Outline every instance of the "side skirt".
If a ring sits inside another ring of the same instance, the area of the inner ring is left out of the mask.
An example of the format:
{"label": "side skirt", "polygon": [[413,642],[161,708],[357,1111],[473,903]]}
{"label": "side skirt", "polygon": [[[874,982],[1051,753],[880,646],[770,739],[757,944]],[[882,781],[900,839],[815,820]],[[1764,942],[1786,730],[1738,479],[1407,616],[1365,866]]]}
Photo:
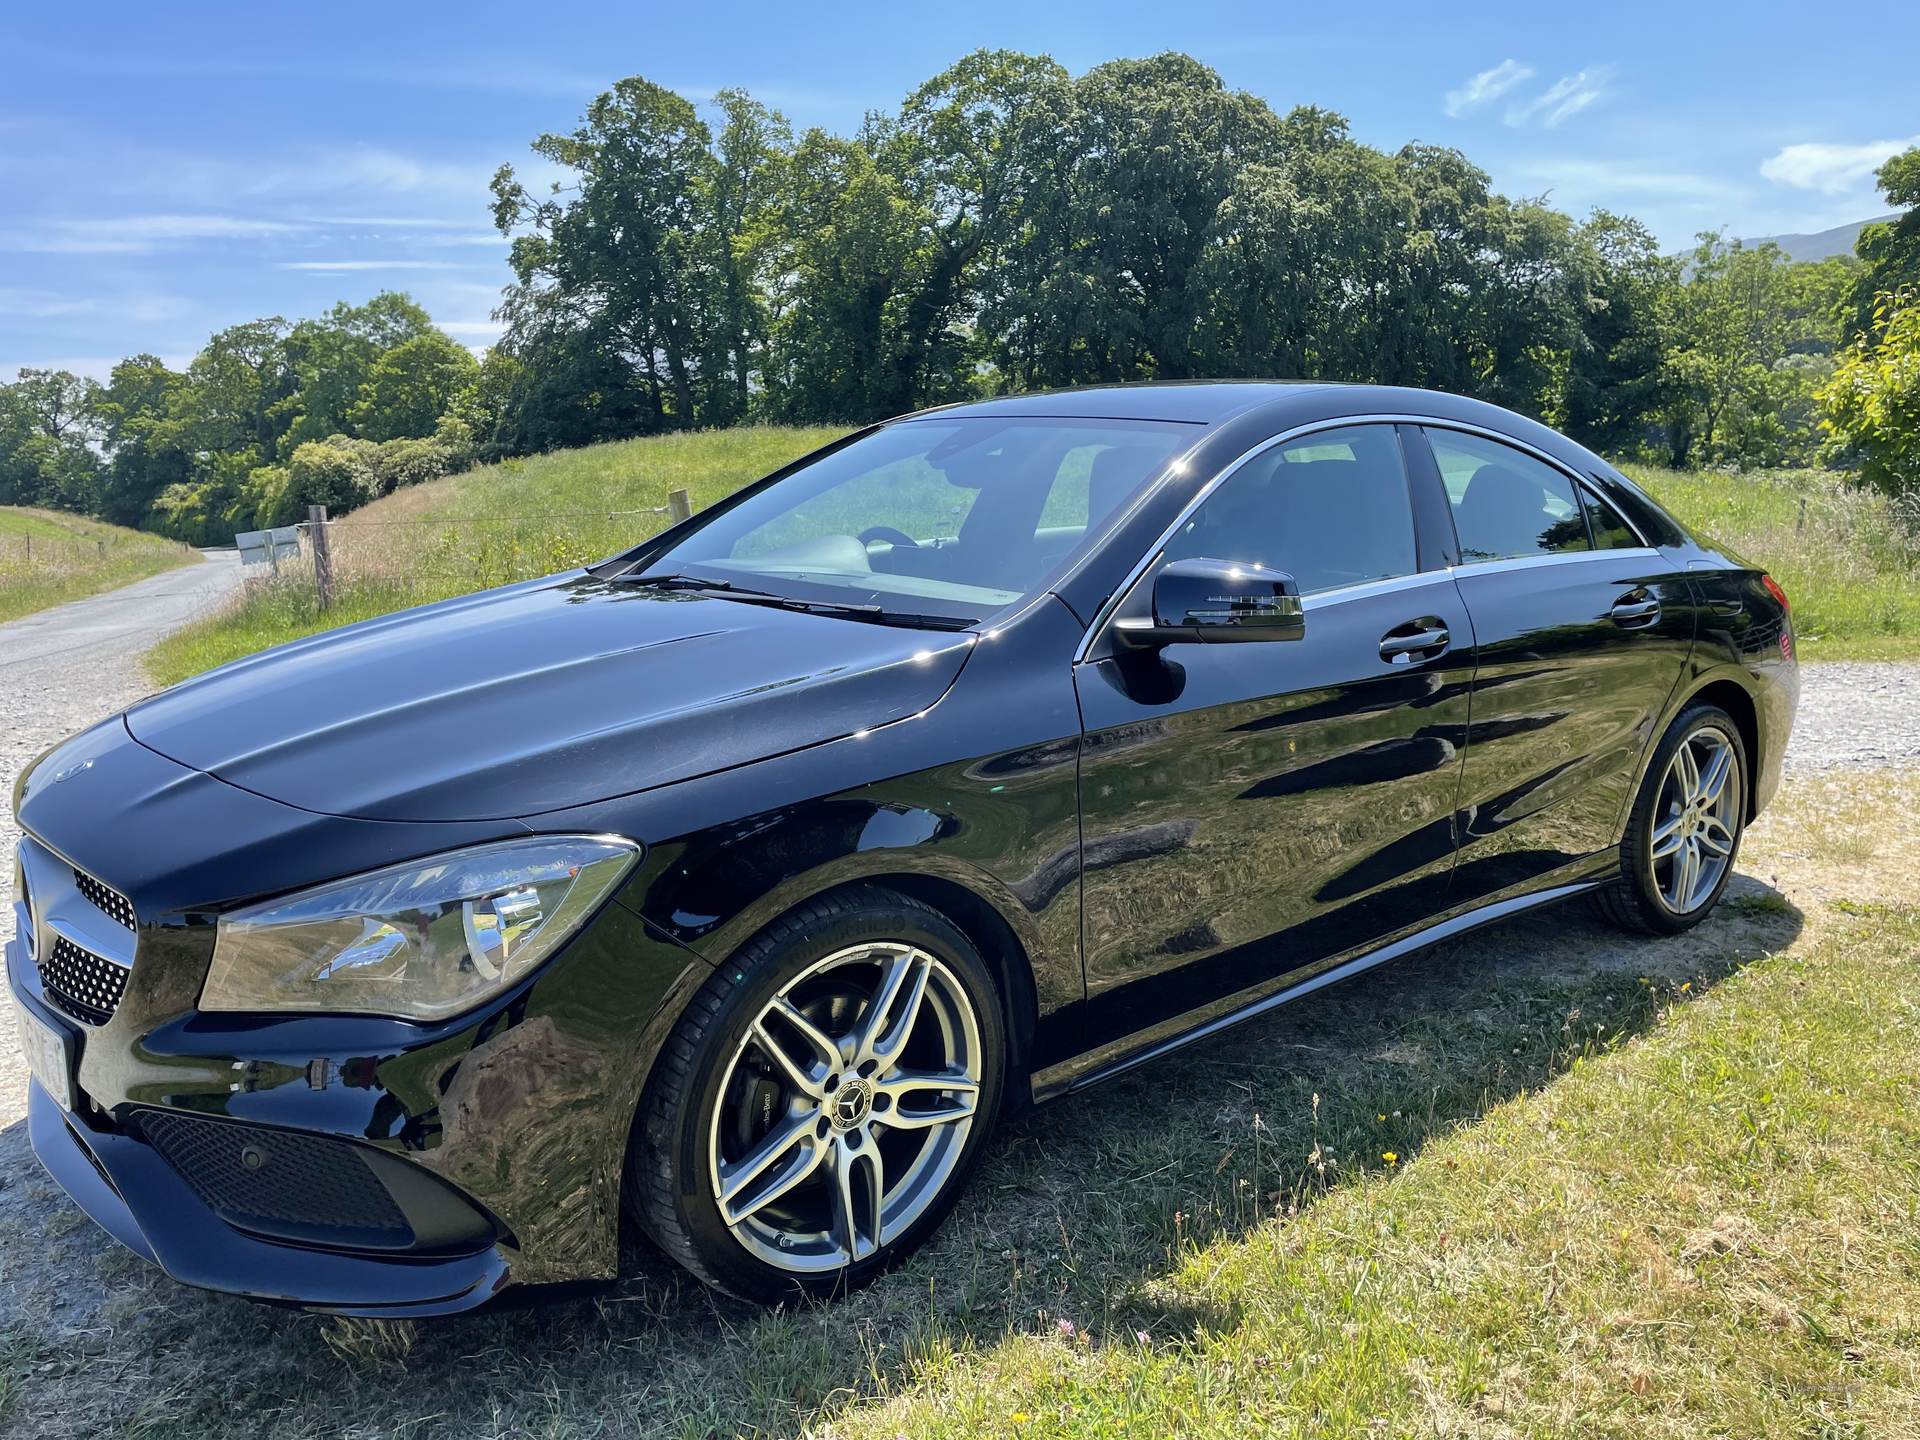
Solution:
{"label": "side skirt", "polygon": [[1363,951],[1275,992],[1223,1001],[1224,1010],[1177,1030],[1185,1016],[1135,1036],[1135,1047],[1116,1056],[1110,1051],[1079,1056],[1035,1073],[1031,1088],[1036,1102],[1083,1089],[1150,1062],[1378,966],[1502,920],[1591,892],[1609,883],[1616,852],[1604,851],[1570,869],[1590,873],[1554,886],[1479,906],[1367,951]]}

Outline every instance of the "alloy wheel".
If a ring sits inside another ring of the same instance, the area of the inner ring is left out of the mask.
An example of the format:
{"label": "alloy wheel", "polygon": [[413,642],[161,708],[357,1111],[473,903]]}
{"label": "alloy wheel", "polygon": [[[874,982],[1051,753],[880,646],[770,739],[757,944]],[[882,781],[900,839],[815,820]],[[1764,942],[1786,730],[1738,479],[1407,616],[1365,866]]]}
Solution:
{"label": "alloy wheel", "polygon": [[1648,851],[1656,889],[1667,908],[1676,915],[1688,915],[1711,900],[1734,858],[1742,803],[1740,766],[1732,739],[1717,727],[1705,726],[1688,735],[1671,757],[1655,809]]}
{"label": "alloy wheel", "polygon": [[966,990],[952,969],[929,950],[903,942],[875,941],[842,949],[806,967],[762,1007],[728,1064],[709,1130],[709,1181],[722,1220],[739,1244],[770,1265],[799,1274],[833,1271],[868,1259],[906,1230],[939,1195],[959,1165],[977,1109],[984,1062],[979,1023]]}

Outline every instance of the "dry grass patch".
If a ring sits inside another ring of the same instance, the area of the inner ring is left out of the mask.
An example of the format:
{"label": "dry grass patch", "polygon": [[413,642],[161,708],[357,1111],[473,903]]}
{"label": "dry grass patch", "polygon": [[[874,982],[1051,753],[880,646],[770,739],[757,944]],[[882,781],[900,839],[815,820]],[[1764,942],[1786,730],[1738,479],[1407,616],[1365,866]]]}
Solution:
{"label": "dry grass patch", "polygon": [[0,506],[0,622],[118,587],[199,559],[193,548],[162,537],[103,523],[66,512]]}

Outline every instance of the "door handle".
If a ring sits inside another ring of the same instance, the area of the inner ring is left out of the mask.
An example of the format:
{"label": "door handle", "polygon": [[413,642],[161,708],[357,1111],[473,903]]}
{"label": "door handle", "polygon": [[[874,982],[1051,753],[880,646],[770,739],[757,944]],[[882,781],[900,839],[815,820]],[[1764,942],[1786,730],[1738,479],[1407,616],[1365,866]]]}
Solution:
{"label": "door handle", "polygon": [[1437,657],[1450,646],[1450,631],[1436,620],[1416,620],[1391,630],[1380,640],[1379,653],[1382,659],[1391,664],[1408,664]]}
{"label": "door handle", "polygon": [[1622,598],[1610,610],[1610,619],[1624,628],[1644,628],[1657,622],[1661,613],[1659,601],[1640,590]]}

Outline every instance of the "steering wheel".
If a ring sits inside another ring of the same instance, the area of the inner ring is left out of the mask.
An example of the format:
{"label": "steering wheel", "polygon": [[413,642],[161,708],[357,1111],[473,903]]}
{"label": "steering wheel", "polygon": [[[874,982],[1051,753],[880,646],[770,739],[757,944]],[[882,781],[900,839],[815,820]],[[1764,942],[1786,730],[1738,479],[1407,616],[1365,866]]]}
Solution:
{"label": "steering wheel", "polygon": [[898,547],[919,548],[919,542],[902,531],[890,526],[876,525],[867,528],[858,534],[857,538],[864,545],[870,545],[877,541],[886,541]]}

